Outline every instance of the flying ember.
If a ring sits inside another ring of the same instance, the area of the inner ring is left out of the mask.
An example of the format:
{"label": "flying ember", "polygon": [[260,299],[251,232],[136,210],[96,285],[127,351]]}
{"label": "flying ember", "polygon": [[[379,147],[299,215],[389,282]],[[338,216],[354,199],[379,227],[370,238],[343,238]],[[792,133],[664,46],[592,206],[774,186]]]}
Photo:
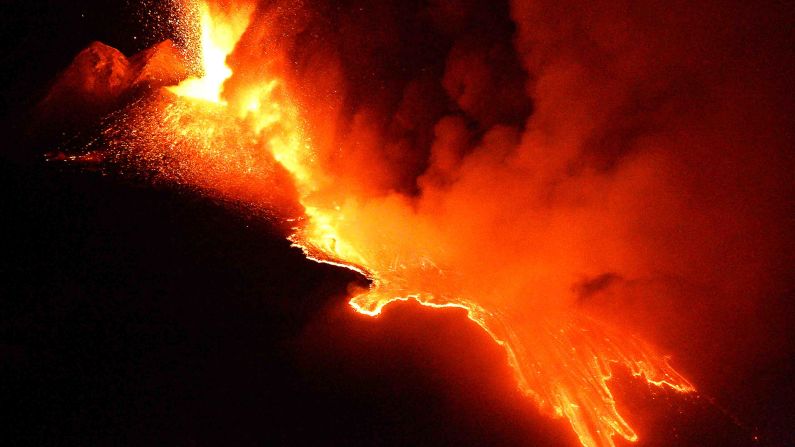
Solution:
{"label": "flying ember", "polygon": [[198,3],[201,33],[199,42],[201,50],[199,61],[201,69],[200,76],[187,79],[177,86],[170,88],[171,91],[181,96],[205,100],[218,103],[222,102],[221,95],[224,81],[231,77],[233,71],[226,64],[226,58],[232,51],[247,26],[252,9],[245,7],[235,10],[234,17],[230,17],[226,20],[220,20],[211,14],[208,3]]}
{"label": "flying ember", "polygon": [[[358,115],[347,127],[362,130],[356,140],[341,138],[334,129],[333,113],[345,106],[331,95],[323,96],[324,106],[310,106],[295,84],[285,35],[302,20],[289,6],[262,13],[249,1],[233,5],[199,1],[188,6],[200,20],[200,37],[192,50],[200,61],[196,76],[138,101],[104,131],[115,161],[157,173],[164,180],[191,185],[211,194],[251,204],[292,220],[289,202],[300,203],[290,241],[311,259],[355,270],[371,280],[370,288],[349,299],[354,311],[376,317],[392,302],[412,300],[431,308],[460,308],[502,348],[521,392],[536,403],[546,414],[567,419],[584,447],[614,446],[616,436],[631,441],[639,439],[630,418],[620,414],[609,383],[615,368],[623,368],[647,383],[681,393],[694,392],[694,387],[668,363],[668,358],[629,331],[590,315],[579,305],[571,286],[615,268],[624,274],[642,276],[643,266],[635,265],[617,248],[625,227],[579,214],[576,202],[586,199],[569,190],[572,205],[564,211],[544,207],[544,191],[522,170],[529,153],[512,154],[498,148],[503,140],[518,141],[519,136],[506,127],[496,126],[482,136],[482,147],[493,144],[495,151],[475,149],[466,161],[445,162],[444,143],[432,152],[432,168],[418,182],[418,190],[409,193],[373,186],[373,178],[383,176],[367,145],[378,145],[376,136],[367,141],[368,116]],[[318,59],[314,88],[334,81],[333,63]],[[457,174],[454,180],[436,181],[434,176],[456,163]],[[450,118],[436,127],[467,130],[465,126]],[[267,47],[257,53],[246,41],[267,42]],[[616,234],[606,240],[601,234]]]}

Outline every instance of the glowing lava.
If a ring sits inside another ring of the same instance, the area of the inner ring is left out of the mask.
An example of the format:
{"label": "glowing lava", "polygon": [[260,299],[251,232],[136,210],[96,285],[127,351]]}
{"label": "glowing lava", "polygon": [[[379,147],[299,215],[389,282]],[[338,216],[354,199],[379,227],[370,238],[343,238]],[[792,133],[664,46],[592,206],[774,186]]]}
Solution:
{"label": "glowing lava", "polygon": [[227,13],[228,17],[222,17],[220,13],[213,14],[208,3],[198,2],[196,6],[200,22],[199,54],[200,76],[189,78],[169,90],[181,96],[218,103],[222,102],[221,95],[224,81],[232,76],[232,69],[226,65],[226,58],[232,51],[247,27],[253,10],[251,6],[244,6]]}
{"label": "glowing lava", "polygon": [[[424,217],[422,206],[397,196],[373,199],[333,194],[333,176],[319,165],[303,122],[309,119],[292,99],[286,82],[274,74],[261,75],[256,82],[232,93],[224,89],[224,83],[234,75],[226,60],[250,22],[253,8],[243,6],[232,13],[212,10],[206,2],[197,4],[201,21],[201,77],[189,79],[169,90],[181,98],[162,98],[146,103],[138,118],[115,126],[109,138],[134,149],[133,162],[150,169],[157,169],[172,181],[190,184],[226,197],[267,207],[275,200],[267,192],[275,161],[290,174],[305,216],[289,239],[311,259],[356,270],[372,280],[371,289],[349,300],[352,307],[359,313],[376,316],[391,302],[412,299],[428,307],[460,307],[504,349],[520,389],[549,414],[567,418],[584,446],[613,446],[615,434],[632,442],[639,437],[618,411],[608,383],[613,365],[620,365],[651,384],[682,392],[694,391],[692,385],[669,365],[666,358],[642,341],[581,314],[566,301],[545,299],[546,290],[516,291],[500,286],[507,278],[482,267],[499,264],[499,259],[475,259],[462,264],[460,243],[446,233],[446,226]],[[521,235],[494,231],[495,237],[504,237],[527,265],[534,255],[524,253]],[[518,295],[513,301],[501,300],[503,294]],[[493,224],[485,220],[481,227],[488,228]],[[528,303],[517,307],[514,302]]]}

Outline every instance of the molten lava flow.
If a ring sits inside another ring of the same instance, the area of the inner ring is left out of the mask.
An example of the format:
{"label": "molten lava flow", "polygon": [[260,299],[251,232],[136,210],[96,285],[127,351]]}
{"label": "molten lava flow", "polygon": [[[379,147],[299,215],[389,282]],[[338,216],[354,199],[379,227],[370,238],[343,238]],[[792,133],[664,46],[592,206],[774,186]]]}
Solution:
{"label": "molten lava flow", "polygon": [[[303,123],[309,118],[292,99],[286,81],[275,74],[258,74],[257,81],[231,91],[224,90],[224,82],[234,75],[226,60],[250,22],[252,8],[243,8],[234,13],[214,12],[207,3],[198,3],[201,20],[201,64],[204,76],[188,80],[169,90],[181,98],[160,97],[146,104],[135,119],[122,120],[110,129],[108,138],[131,150],[125,156],[142,167],[156,170],[172,181],[186,183],[237,200],[271,207],[276,199],[267,192],[274,184],[268,179],[281,168],[289,172],[305,216],[289,239],[311,259],[356,270],[373,281],[370,289],[349,301],[358,313],[375,316],[389,303],[411,299],[431,308],[453,307],[462,309],[504,349],[520,389],[551,414],[567,418],[584,446],[613,446],[615,434],[633,442],[639,437],[619,412],[608,384],[614,365],[622,366],[651,384],[685,393],[694,389],[652,346],[581,314],[569,300],[548,298],[561,291],[550,287],[531,288],[516,278],[541,277],[558,267],[568,275],[579,261],[565,243],[540,247],[526,245],[524,231],[512,230],[475,213],[463,220],[455,212],[447,219],[429,218],[440,209],[457,209],[452,201],[423,203],[396,194],[372,199],[335,191],[333,173],[323,172]],[[446,230],[463,224],[474,234],[483,234],[480,242],[507,247],[490,255],[457,239]],[[536,252],[557,254],[558,265],[540,265],[535,259]]]}

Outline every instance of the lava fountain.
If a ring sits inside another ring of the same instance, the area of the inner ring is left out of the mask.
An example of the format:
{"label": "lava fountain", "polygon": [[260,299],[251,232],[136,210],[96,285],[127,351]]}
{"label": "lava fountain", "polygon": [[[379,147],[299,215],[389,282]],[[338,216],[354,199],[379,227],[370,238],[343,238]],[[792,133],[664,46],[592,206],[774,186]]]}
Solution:
{"label": "lava fountain", "polygon": [[[399,193],[369,194],[348,186],[357,178],[340,179],[316,150],[317,137],[309,124],[325,119],[321,112],[308,111],[295,98],[289,82],[280,71],[282,52],[272,51],[273,64],[229,67],[228,61],[245,32],[259,32],[271,22],[257,22],[254,3],[240,2],[232,7],[200,2],[189,5],[200,19],[201,35],[194,50],[200,67],[197,76],[143,98],[124,109],[103,132],[112,161],[155,173],[160,179],[194,186],[208,193],[263,208],[293,220],[290,241],[313,260],[352,269],[371,279],[371,286],[349,300],[353,311],[376,317],[395,301],[413,300],[429,308],[460,308],[503,349],[522,393],[537,403],[543,412],[567,419],[584,447],[615,446],[615,436],[634,442],[639,436],[619,411],[609,385],[614,368],[624,368],[643,381],[684,394],[695,390],[655,348],[623,330],[590,317],[577,306],[569,288],[582,274],[600,271],[580,248],[593,238],[587,225],[572,224],[570,216],[518,210],[523,227],[504,226],[498,218],[506,204],[532,201],[511,177],[500,177],[493,160],[485,159],[466,168],[480,174],[461,182],[461,188],[489,192],[490,185],[503,179],[500,196],[478,204],[462,200],[460,196],[429,189],[418,197]],[[301,204],[295,216],[284,210],[291,199]],[[534,234],[550,235],[543,238],[527,236]]]}

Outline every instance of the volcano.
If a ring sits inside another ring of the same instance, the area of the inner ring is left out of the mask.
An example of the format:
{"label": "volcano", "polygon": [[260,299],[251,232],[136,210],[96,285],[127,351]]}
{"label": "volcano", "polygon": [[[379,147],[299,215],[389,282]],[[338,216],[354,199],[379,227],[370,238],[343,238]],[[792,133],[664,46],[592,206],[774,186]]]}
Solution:
{"label": "volcano", "polygon": [[[274,365],[260,380],[290,384],[253,387],[283,403],[264,413],[276,442],[317,444],[317,437],[293,429],[302,418],[316,425],[331,444],[422,443],[422,405],[372,417],[381,423],[355,429],[363,410],[338,417],[285,404],[293,396],[312,399],[324,382],[312,377],[283,380],[295,372],[337,376],[322,408],[363,390],[341,384],[339,378],[386,374],[369,363],[382,357],[362,347],[364,339],[379,346],[377,330],[400,339],[386,363],[406,376],[405,363],[417,367],[436,357],[426,372],[406,375],[413,388],[431,380],[443,423],[430,443],[535,443],[613,446],[628,442],[668,445],[776,443],[790,435],[781,427],[765,430],[715,394],[714,370],[705,360],[742,367],[744,360],[719,360],[722,350],[706,356],[708,343],[728,328],[756,337],[729,345],[761,357],[755,343],[764,341],[773,364],[792,352],[781,336],[787,313],[767,318],[787,291],[790,241],[780,236],[787,229],[786,134],[775,134],[785,102],[770,100],[749,119],[750,108],[779,88],[778,77],[765,77],[767,59],[734,65],[733,45],[777,52],[765,39],[732,40],[716,30],[693,30],[698,39],[670,40],[664,24],[681,30],[696,13],[682,11],[647,22],[648,12],[602,7],[568,20],[593,38],[585,43],[563,27],[532,28],[558,11],[551,5],[396,5],[334,10],[323,4],[199,1],[171,5],[175,36],[129,57],[106,44],[93,43],[75,57],[38,104],[33,127],[73,136],[48,154],[55,175],[100,176],[87,182],[142,182],[164,214],[170,203],[188,203],[191,226],[210,225],[210,250],[234,268],[205,267],[191,255],[205,250],[181,246],[188,258],[159,259],[171,243],[154,228],[132,234],[153,247],[131,257],[148,272],[141,281],[121,279],[123,289],[139,289],[142,284],[183,284],[168,272],[192,286],[164,295],[224,296],[226,287],[247,297],[247,311],[185,320],[170,304],[152,304],[156,292],[148,290],[141,309],[122,293],[120,321],[165,311],[162,325],[196,346],[215,352],[200,335],[206,329],[234,340],[260,340]],[[82,281],[56,274],[47,291],[63,283],[81,296],[96,276],[110,276],[97,295],[108,295],[115,273],[83,260],[71,272]],[[199,442],[217,443],[235,422],[205,408],[196,416],[227,421],[221,431],[198,430],[193,422],[176,425]],[[517,428],[498,439],[477,430],[452,430],[489,411],[507,415],[486,425]],[[192,392],[173,382],[193,373],[182,367],[154,383],[177,391],[165,400],[172,403]],[[239,444],[264,439],[251,429],[257,410],[253,403],[237,413],[246,423]],[[279,279],[299,277],[312,270],[306,290],[279,291]],[[221,357],[235,370],[251,371],[245,349]],[[124,354],[132,366],[164,367],[167,360]],[[695,414],[711,432],[706,437],[680,418]],[[383,402],[396,392],[381,382],[368,388]],[[141,420],[110,413],[101,426]],[[105,382],[106,390],[152,388],[126,383]],[[103,437],[97,425],[87,424],[99,443],[115,438],[117,431]],[[135,407],[164,409],[130,398],[121,411]],[[448,327],[446,340],[434,341],[433,326]],[[263,269],[274,271],[261,282],[246,274]],[[739,7],[720,19],[731,24],[741,16]],[[156,430],[143,430],[137,440],[157,440]],[[724,77],[711,69],[731,66],[735,75]],[[247,283],[274,299],[256,299]],[[102,338],[112,340],[113,329],[101,323]],[[201,378],[216,387],[215,373],[207,371]],[[411,429],[386,428],[395,418]],[[636,42],[626,36],[653,29]],[[334,368],[336,356],[352,366]],[[544,420],[554,432],[532,426]],[[774,323],[758,332],[761,318]]]}

